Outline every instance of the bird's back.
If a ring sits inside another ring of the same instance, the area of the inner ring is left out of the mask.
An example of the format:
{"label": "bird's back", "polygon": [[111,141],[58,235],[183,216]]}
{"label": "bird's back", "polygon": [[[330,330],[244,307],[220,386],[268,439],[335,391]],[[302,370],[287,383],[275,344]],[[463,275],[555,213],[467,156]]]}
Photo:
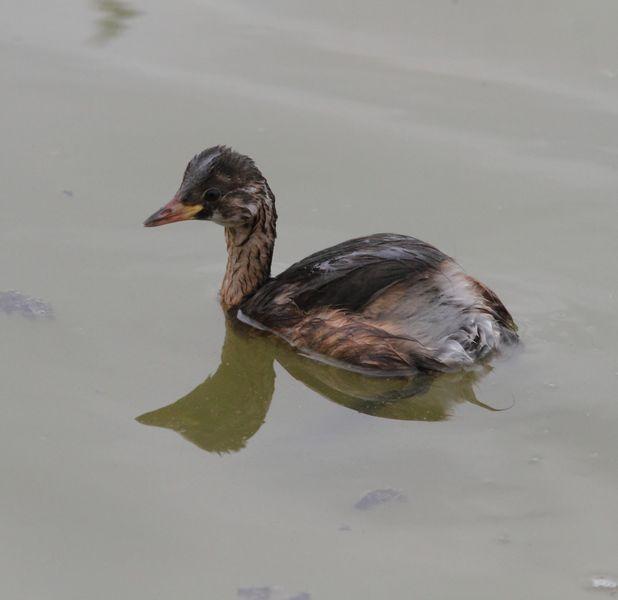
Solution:
{"label": "bird's back", "polygon": [[348,241],[316,253],[295,264],[265,285],[241,305],[241,317],[275,333],[297,347],[316,356],[334,360],[352,368],[387,373],[408,372],[412,370],[446,370],[468,365],[517,339],[516,329],[510,314],[493,292],[464,273],[452,259],[431,245],[411,237],[392,234],[377,234]]}

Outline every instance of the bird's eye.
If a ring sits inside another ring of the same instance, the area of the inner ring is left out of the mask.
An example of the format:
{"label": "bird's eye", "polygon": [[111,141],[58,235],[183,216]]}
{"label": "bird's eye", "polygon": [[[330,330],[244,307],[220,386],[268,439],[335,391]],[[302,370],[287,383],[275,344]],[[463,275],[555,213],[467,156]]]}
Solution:
{"label": "bird's eye", "polygon": [[219,189],[215,188],[209,188],[203,193],[202,198],[203,200],[208,201],[212,201],[216,200],[221,196],[221,192]]}

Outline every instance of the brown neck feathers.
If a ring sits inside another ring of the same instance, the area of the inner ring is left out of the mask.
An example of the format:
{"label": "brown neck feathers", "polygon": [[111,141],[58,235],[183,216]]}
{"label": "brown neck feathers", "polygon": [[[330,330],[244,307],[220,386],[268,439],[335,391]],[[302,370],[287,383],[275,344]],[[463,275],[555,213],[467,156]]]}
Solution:
{"label": "brown neck feathers", "polygon": [[263,201],[258,203],[257,210],[253,223],[247,226],[233,228],[225,227],[225,236],[228,253],[228,259],[225,273],[220,292],[221,304],[227,309],[238,306],[244,298],[252,294],[260,288],[269,278],[276,233],[276,212],[271,191],[266,187]]}

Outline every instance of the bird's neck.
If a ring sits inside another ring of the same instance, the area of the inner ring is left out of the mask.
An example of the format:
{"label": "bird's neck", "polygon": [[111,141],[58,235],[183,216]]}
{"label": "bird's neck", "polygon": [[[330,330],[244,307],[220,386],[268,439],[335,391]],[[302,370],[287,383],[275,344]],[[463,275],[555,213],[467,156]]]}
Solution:
{"label": "bird's neck", "polygon": [[226,270],[220,292],[221,304],[227,309],[237,307],[243,299],[251,295],[261,287],[269,278],[276,233],[276,213],[273,195],[265,183],[263,202],[258,203],[257,210],[253,223],[249,226],[230,228],[225,228],[225,236],[228,254]]}

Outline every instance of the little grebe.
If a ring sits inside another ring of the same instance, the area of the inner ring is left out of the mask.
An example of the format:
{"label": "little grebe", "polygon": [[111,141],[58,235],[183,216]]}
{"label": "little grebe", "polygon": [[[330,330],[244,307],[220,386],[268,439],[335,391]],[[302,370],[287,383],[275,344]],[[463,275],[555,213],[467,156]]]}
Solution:
{"label": "little grebe", "polygon": [[275,198],[266,180],[252,159],[223,146],[215,146],[196,155],[187,166],[179,190],[171,201],[144,222],[147,227],[191,219],[214,221],[224,227],[228,254],[227,266],[221,289],[221,303],[226,310],[237,310],[238,318],[256,327],[272,332],[303,352],[347,368],[377,375],[406,375],[420,371],[447,371],[468,366],[517,341],[516,325],[499,298],[488,288],[465,273],[455,261],[431,245],[411,237],[393,234],[377,234],[347,241],[313,254],[271,279],[270,272],[276,232]]}

